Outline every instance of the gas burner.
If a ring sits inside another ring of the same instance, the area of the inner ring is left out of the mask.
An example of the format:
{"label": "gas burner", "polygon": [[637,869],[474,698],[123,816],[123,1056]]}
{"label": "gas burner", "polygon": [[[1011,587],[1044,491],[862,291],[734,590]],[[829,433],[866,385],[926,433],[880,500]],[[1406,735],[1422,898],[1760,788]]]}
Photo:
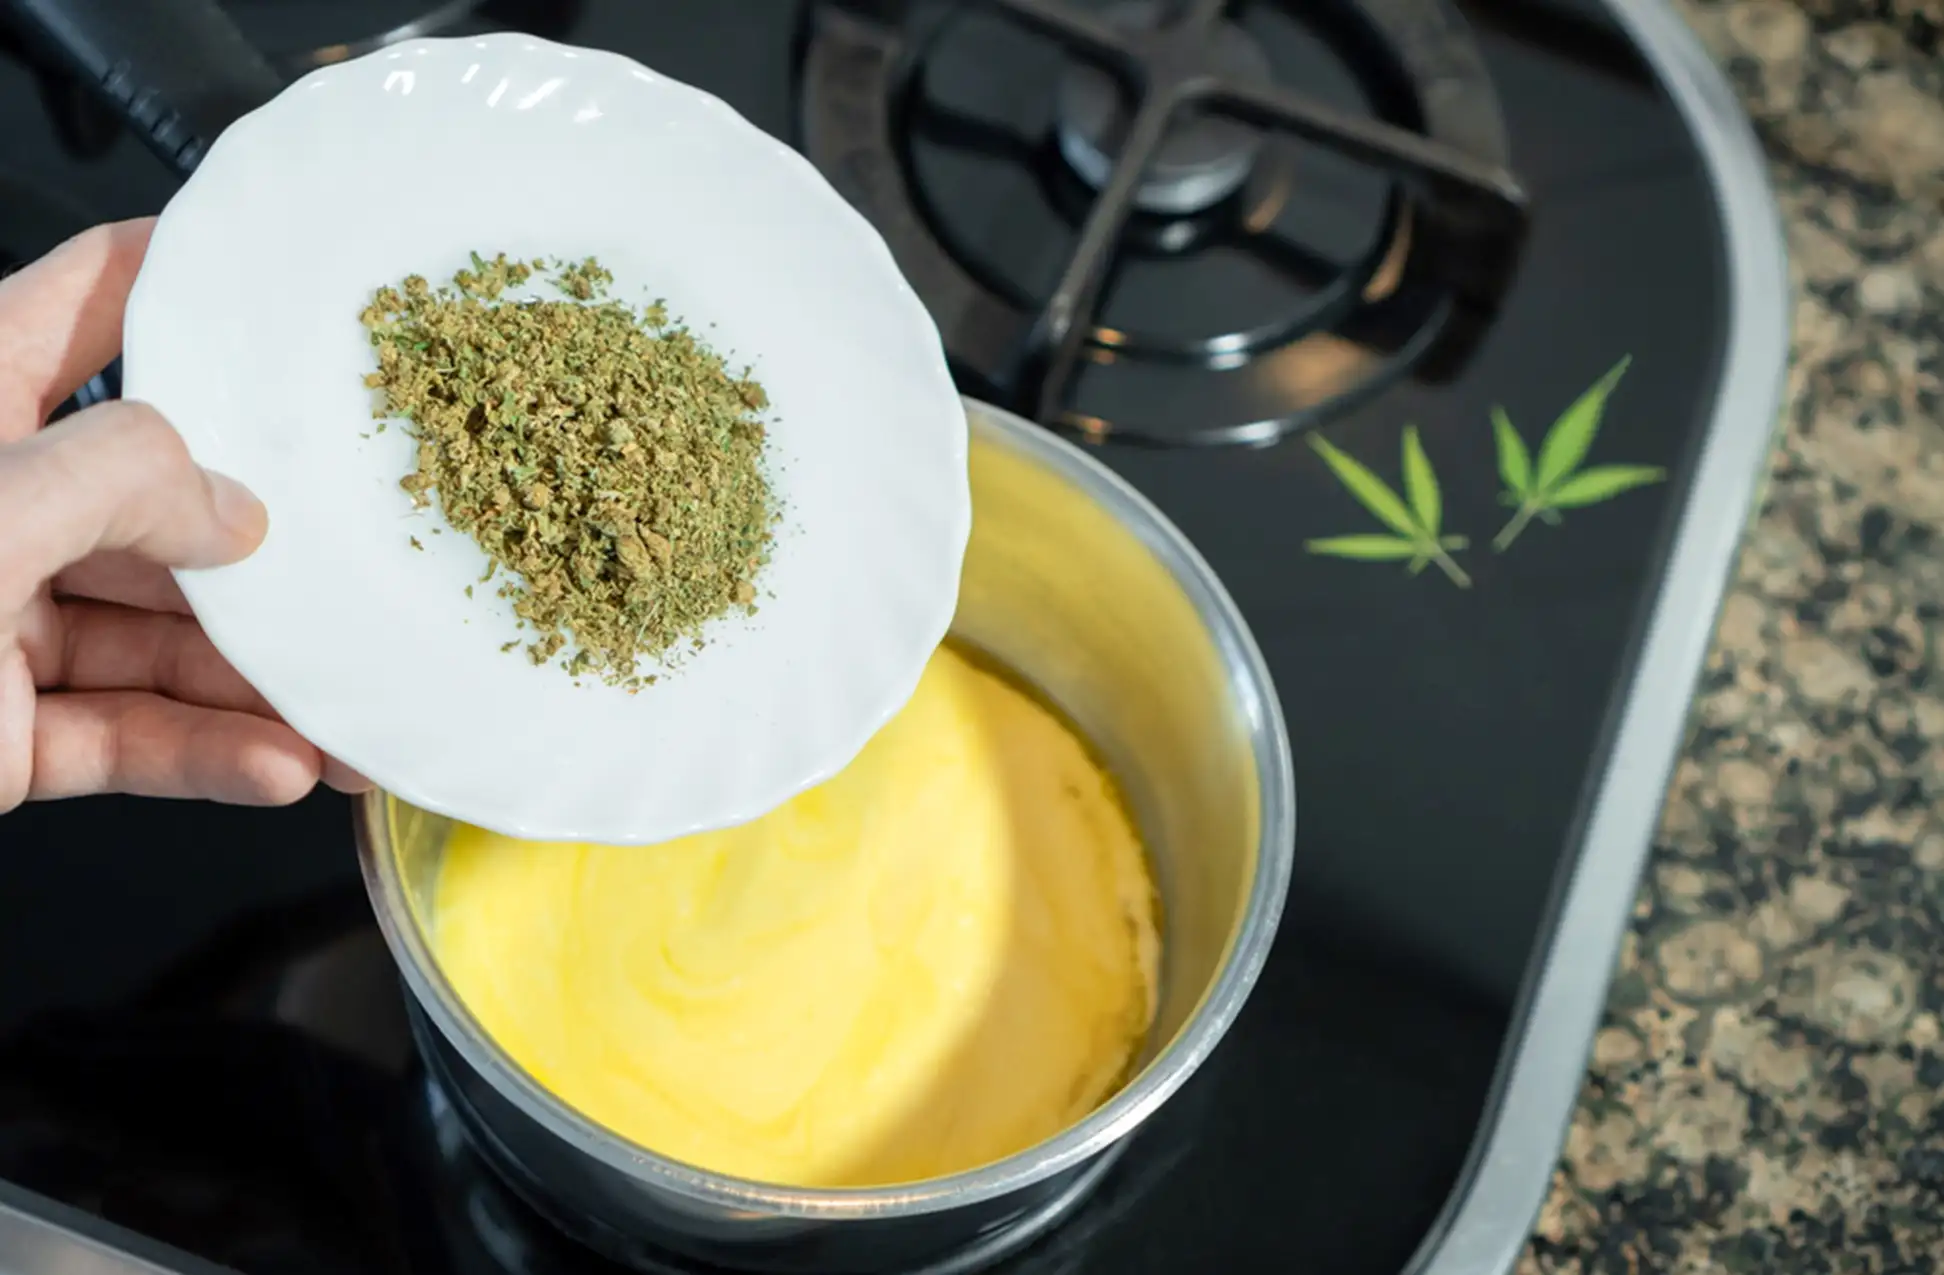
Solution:
{"label": "gas burner", "polygon": [[1086,437],[1166,445],[1263,444],[1330,418],[1404,375],[1448,381],[1468,361],[1512,276],[1524,230],[1523,192],[1508,168],[1498,102],[1475,44],[1442,0],[1349,0],[1303,8],[1209,0],[1122,0],[1103,9],[1054,0],[931,1],[874,7],[824,0],[811,8],[800,89],[804,149],[835,186],[876,225],[939,324],[950,356],[976,389],[1046,424]]}
{"label": "gas burner", "polygon": [[[1184,215],[1203,211],[1233,193],[1245,180],[1260,148],[1261,135],[1236,120],[1184,110],[1153,155],[1132,197],[1139,212]],[[1105,188],[1111,180],[1114,164],[1125,143],[1130,119],[1114,77],[1093,64],[1079,61],[1070,65],[1060,80],[1057,134],[1062,155],[1093,189]],[[1258,84],[1271,80],[1270,64],[1261,44],[1243,28],[1223,21],[1212,28],[1209,57],[1226,77]],[[1157,27],[1163,15],[1159,0],[1136,0],[1109,9],[1104,17],[1117,30],[1130,35]]]}

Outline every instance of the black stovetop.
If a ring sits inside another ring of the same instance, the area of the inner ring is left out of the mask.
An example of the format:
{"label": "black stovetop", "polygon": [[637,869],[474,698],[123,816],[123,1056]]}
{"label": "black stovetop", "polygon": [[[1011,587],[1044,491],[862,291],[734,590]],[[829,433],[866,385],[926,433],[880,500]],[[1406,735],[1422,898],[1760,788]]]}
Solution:
{"label": "black stovetop", "polygon": [[[1425,1236],[1463,1169],[1557,878],[1571,862],[1621,694],[1711,420],[1727,322],[1722,221],[1680,114],[1592,0],[1481,0],[1424,55],[1497,98],[1456,133],[1501,140],[1527,214],[1500,279],[1462,278],[1470,247],[1430,214],[1401,231],[1389,182],[1319,147],[1266,143],[1240,188],[1203,211],[1139,214],[1069,377],[1048,396],[1034,316],[1068,263],[1091,197],[1048,125],[1059,106],[1062,56],[979,3],[805,5],[789,0],[591,0],[576,5],[508,5],[457,30],[539,20],[541,34],[620,51],[721,96],[761,127],[820,154],[839,188],[878,217],[944,330],[964,386],[1084,436],[1184,529],[1231,589],[1270,662],[1294,743],[1299,813],[1295,879],[1281,937],[1245,1013],[1210,1062],[1138,1137],[1097,1196],[1006,1270],[1399,1272]],[[248,1275],[605,1270],[552,1234],[439,1137],[355,872],[346,804],[323,794],[275,813],[111,799],[28,807],[0,827],[0,1178]],[[34,57],[0,55],[0,265],[36,255],[80,225],[159,210],[180,178]],[[1252,0],[1240,18],[1281,79],[1342,111],[1415,125],[1407,75],[1360,82],[1333,48],[1370,37],[1355,13],[1436,13],[1430,0],[1298,5]],[[1591,474],[1509,540],[1493,411],[1501,406],[1540,469],[1574,458],[1546,430],[1624,361],[1583,468],[1651,465],[1665,475]],[[1442,492],[1440,534],[1468,539],[1422,567],[1299,432],[1307,428],[1405,493],[1399,448],[1413,425]],[[239,26],[288,70],[309,50],[385,30],[432,0],[231,0]],[[857,86],[874,74],[899,133],[877,151]],[[1413,364],[1416,335],[1445,312],[1459,292],[1460,333]],[[1222,441],[1222,427],[1261,423],[1273,446],[1151,446]]]}

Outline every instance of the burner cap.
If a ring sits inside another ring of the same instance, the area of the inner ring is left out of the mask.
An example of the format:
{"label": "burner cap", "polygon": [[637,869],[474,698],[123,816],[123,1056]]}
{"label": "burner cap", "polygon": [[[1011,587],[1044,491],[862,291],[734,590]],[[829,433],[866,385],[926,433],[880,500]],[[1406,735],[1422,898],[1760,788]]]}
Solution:
{"label": "burner cap", "polygon": [[[1447,0],[1350,0],[1322,5],[1211,0],[1008,0],[977,5],[941,0],[878,7],[824,0],[808,7],[800,86],[804,148],[821,173],[876,225],[937,322],[956,369],[975,392],[1091,442],[1117,439],[1161,446],[1260,445],[1339,415],[1406,374],[1428,384],[1451,379],[1471,356],[1501,297],[1524,238],[1523,198],[1509,169],[1497,94],[1481,54]],[[1184,104],[1140,143],[1147,162],[1119,190],[1111,173],[1131,141],[1143,89]]]}
{"label": "burner cap", "polygon": [[[1165,215],[1187,215],[1207,209],[1237,190],[1247,178],[1261,145],[1261,135],[1250,127],[1228,119],[1185,111],[1172,129],[1138,187],[1134,202],[1141,211]],[[1072,61],[1060,82],[1057,105],[1057,138],[1061,154],[1079,176],[1096,190],[1107,183],[1130,116],[1113,78],[1089,63]],[[1256,39],[1235,24],[1222,22],[1209,31],[1209,64],[1236,81],[1268,81],[1271,73],[1268,57]],[[1131,0],[1105,11],[1108,22],[1126,31],[1150,30],[1159,19],[1159,6],[1148,0]]]}

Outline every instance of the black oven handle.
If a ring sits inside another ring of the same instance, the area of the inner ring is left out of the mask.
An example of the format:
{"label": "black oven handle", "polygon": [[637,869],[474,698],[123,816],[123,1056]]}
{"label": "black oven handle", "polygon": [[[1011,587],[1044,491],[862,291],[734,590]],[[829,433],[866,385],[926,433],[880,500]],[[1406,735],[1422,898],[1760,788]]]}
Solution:
{"label": "black oven handle", "polygon": [[268,60],[246,40],[216,0],[0,0],[15,25],[48,62],[86,83],[171,169],[186,178],[224,127],[274,97],[285,82]]}

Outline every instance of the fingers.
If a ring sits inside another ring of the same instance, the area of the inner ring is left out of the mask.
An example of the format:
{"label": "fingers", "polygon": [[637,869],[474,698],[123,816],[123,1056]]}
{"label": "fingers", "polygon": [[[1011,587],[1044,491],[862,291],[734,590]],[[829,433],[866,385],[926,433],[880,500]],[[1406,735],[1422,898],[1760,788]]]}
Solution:
{"label": "fingers", "polygon": [[0,560],[0,616],[18,609],[45,580],[98,551],[127,552],[170,567],[208,567],[237,561],[253,551],[267,530],[267,514],[256,498],[232,480],[197,467],[179,435],[153,409],[137,402],[99,404],[0,451],[0,507],[8,517],[9,550]]}
{"label": "fingers", "polygon": [[[31,687],[58,688],[67,692],[135,691],[150,692],[193,707],[255,715],[283,726],[273,708],[234,670],[192,618],[180,613],[143,611],[112,605],[71,601],[47,610],[53,618],[44,624],[26,623],[21,633]],[[321,756],[321,777],[330,787],[350,795],[370,789],[369,780],[334,759]],[[0,739],[0,810],[9,789],[8,757],[27,755],[25,742]],[[20,765],[11,781],[18,792],[26,792],[26,766]],[[0,684],[0,713],[5,713],[6,689]],[[0,716],[0,731],[8,719]]]}
{"label": "fingers", "polygon": [[45,642],[29,629],[22,634],[36,686],[74,691],[144,690],[198,706],[276,717],[273,708],[228,664],[193,618],[178,613],[145,611],[103,604],[71,602],[61,606],[58,632]]}
{"label": "fingers", "polygon": [[60,572],[53,580],[53,591],[56,598],[93,600],[146,610],[191,614],[187,602],[169,571],[128,552],[95,554]]}
{"label": "fingers", "polygon": [[150,239],[153,217],[95,227],[70,240],[26,268],[0,282],[0,445],[33,433],[56,406],[111,361],[120,348],[125,303]]}
{"label": "fingers", "polygon": [[25,800],[30,789],[33,770],[33,725],[36,707],[36,689],[24,654],[17,648],[0,645],[0,814],[4,814]]}
{"label": "fingers", "polygon": [[314,789],[323,768],[320,754],[285,725],[249,714],[187,705],[144,692],[108,691],[42,696],[32,717],[31,773],[26,799],[53,799],[109,792],[155,797],[208,799],[240,805],[274,806],[292,804]]}
{"label": "fingers", "polygon": [[325,754],[323,758],[322,781],[335,791],[349,795],[357,795],[370,791],[374,786],[371,780]]}

